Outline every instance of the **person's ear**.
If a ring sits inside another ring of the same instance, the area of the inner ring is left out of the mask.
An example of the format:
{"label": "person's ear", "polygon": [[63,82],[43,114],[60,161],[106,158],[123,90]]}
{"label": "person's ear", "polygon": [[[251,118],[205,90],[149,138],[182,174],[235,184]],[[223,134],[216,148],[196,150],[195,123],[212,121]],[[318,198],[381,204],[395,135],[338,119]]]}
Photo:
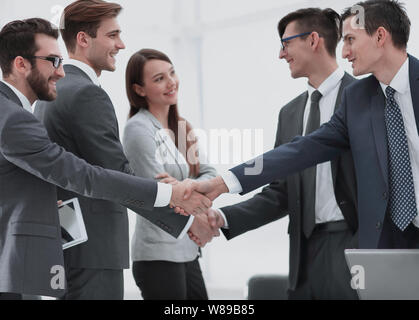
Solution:
{"label": "person's ear", "polygon": [[77,45],[81,46],[82,48],[86,48],[90,45],[90,41],[91,37],[86,33],[82,31],[81,31],[77,33],[76,37],[76,41]]}
{"label": "person's ear", "polygon": [[376,32],[376,42],[379,47],[382,47],[386,41],[386,38],[387,40],[389,34],[387,30],[383,27],[379,27]]}
{"label": "person's ear", "polygon": [[144,88],[140,85],[135,83],[134,85],[133,83],[133,88],[134,90],[139,96],[144,97],[146,96]]}
{"label": "person's ear", "polygon": [[17,56],[13,61],[12,63],[13,65],[13,69],[17,71],[18,73],[23,74],[27,74],[32,70],[32,66],[29,60],[26,59],[21,56]]}
{"label": "person's ear", "polygon": [[313,49],[317,49],[318,46],[320,41],[320,37],[318,33],[317,32],[313,32],[309,35],[310,39],[310,42],[311,46]]}

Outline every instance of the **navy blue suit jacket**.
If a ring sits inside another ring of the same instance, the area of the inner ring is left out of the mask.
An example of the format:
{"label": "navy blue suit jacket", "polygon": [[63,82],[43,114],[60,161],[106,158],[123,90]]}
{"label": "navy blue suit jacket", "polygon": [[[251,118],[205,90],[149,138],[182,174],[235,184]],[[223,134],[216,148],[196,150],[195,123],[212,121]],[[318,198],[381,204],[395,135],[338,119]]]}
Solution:
{"label": "navy blue suit jacket", "polygon": [[[345,150],[350,148],[353,156],[358,188],[359,248],[377,248],[380,237],[388,203],[389,188],[388,177],[388,158],[387,139],[384,118],[385,97],[378,81],[373,75],[346,87],[343,93],[341,105],[329,122],[321,126],[318,130],[307,136],[294,138],[293,142],[280,146],[253,160],[263,164],[262,172],[258,175],[245,175],[245,168],[252,165],[242,164],[231,170],[239,180],[242,186],[244,194],[273,181],[287,176],[319,163],[331,160]],[[411,93],[417,127],[419,128],[419,60],[409,55],[409,73]]]}

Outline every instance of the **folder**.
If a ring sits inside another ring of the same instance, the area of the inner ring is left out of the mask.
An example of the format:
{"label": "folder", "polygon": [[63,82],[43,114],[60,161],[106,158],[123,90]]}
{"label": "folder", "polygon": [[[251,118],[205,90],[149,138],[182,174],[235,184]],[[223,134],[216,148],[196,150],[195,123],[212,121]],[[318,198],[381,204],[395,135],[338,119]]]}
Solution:
{"label": "folder", "polygon": [[74,198],[63,202],[61,206],[59,206],[58,210],[61,229],[61,234],[63,249],[64,250],[87,241],[88,238],[83,218],[78,199]]}

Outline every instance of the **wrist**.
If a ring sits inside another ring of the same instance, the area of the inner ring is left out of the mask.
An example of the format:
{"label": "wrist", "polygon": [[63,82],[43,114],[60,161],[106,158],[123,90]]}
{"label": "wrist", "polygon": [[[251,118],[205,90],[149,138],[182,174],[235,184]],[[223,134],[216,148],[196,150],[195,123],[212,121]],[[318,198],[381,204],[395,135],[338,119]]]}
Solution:
{"label": "wrist", "polygon": [[228,193],[229,192],[228,188],[225,183],[222,177],[220,176],[216,176],[218,177],[214,178],[214,182],[215,188],[218,192],[220,194],[224,193]]}

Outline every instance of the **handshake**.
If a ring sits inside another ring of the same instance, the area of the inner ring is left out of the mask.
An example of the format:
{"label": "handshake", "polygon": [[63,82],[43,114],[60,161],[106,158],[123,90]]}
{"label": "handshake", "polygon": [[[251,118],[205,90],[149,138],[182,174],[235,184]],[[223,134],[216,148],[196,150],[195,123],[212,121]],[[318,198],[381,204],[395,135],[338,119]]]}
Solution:
{"label": "handshake", "polygon": [[195,218],[188,232],[189,237],[199,246],[204,247],[207,243],[211,241],[214,236],[220,236],[219,228],[223,227],[225,223],[223,218],[219,212],[211,208],[213,200],[223,193],[229,192],[222,178],[218,176],[212,179],[203,181],[197,181],[189,179],[180,182],[166,173],[163,173],[156,176],[157,179],[163,179],[159,182],[171,184],[173,186],[172,197],[169,205],[174,209],[176,213],[188,216],[192,214]]}

